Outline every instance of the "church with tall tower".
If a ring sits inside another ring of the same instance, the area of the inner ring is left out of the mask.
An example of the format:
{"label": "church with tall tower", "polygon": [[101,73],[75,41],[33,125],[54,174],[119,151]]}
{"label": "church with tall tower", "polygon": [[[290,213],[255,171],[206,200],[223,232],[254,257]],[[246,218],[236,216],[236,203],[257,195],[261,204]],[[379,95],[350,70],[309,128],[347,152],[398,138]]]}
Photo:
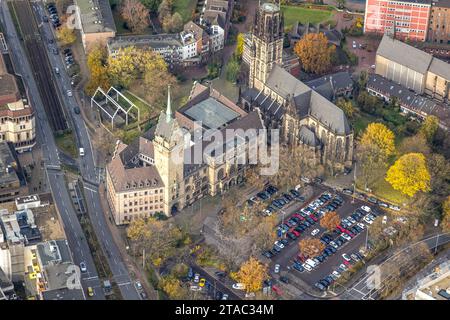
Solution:
{"label": "church with tall tower", "polygon": [[278,6],[272,3],[264,3],[256,10],[255,17],[255,23],[253,31],[251,35],[251,43],[252,43],[250,55],[251,59],[250,68],[249,87],[253,88],[262,89],[263,85],[267,80],[271,70],[275,64],[282,65],[283,40],[284,36],[283,31],[283,18]]}
{"label": "church with tall tower", "polygon": [[244,48],[244,55],[249,58],[250,69],[248,83],[249,88],[240,95],[240,106],[249,113],[256,110],[261,114],[266,128],[280,129],[280,135],[287,144],[298,144],[305,148],[312,150],[320,163],[333,170],[341,170],[352,165],[353,153],[353,132],[350,127],[347,117],[341,109],[285,70],[282,65],[284,28],[283,17],[278,1],[261,3],[255,15],[254,25],[250,38],[250,42]]}

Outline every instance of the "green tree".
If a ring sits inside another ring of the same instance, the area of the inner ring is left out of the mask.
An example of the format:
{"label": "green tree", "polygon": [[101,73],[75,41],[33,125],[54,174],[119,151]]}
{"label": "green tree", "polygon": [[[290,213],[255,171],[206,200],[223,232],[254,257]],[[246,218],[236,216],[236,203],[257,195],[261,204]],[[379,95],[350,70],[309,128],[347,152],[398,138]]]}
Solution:
{"label": "green tree", "polygon": [[240,70],[240,64],[238,59],[234,54],[233,56],[229,61],[226,68],[226,76],[227,80],[233,83],[236,83]]}
{"label": "green tree", "polygon": [[345,115],[349,118],[352,118],[354,113],[354,109],[353,104],[350,100],[347,100],[343,98],[339,98],[336,103],[337,106],[344,111]]}
{"label": "green tree", "polygon": [[174,32],[180,32],[183,28],[183,20],[181,15],[177,12],[175,12],[172,16],[171,20],[172,20],[171,26],[172,25],[171,31]]}
{"label": "green tree", "polygon": [[347,0],[336,0],[337,6],[338,8],[343,9],[345,7],[346,1]]}
{"label": "green tree", "polygon": [[439,120],[436,116],[432,115],[428,116],[427,116],[420,129],[419,132],[429,143],[432,143],[435,135],[439,127]]}
{"label": "green tree", "polygon": [[161,4],[162,0],[140,0],[142,4],[146,6],[150,11],[155,12],[157,11],[160,4]]}

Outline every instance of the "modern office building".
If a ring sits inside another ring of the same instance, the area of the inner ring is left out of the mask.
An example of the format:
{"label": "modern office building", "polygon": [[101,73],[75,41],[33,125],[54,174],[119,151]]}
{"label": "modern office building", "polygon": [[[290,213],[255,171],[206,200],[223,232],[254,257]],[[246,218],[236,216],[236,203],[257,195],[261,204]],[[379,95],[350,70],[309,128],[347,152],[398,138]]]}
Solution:
{"label": "modern office building", "polygon": [[388,34],[404,40],[417,41],[422,42],[426,41],[431,9],[431,0],[399,0],[395,1],[389,0],[366,0],[364,28],[364,33]]}

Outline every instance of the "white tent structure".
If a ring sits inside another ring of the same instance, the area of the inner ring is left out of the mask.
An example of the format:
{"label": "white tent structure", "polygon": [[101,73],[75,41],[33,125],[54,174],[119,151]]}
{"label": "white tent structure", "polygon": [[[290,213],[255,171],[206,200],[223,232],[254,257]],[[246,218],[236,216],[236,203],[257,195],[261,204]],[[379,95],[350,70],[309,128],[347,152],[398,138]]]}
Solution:
{"label": "white tent structure", "polygon": [[[99,86],[91,98],[91,109],[95,105],[105,113],[111,120],[111,125],[114,130],[114,122],[118,112],[122,112],[125,116],[125,122],[127,126],[130,112],[134,107],[137,111],[137,117],[138,123],[140,120],[140,111],[138,107],[119,91],[113,87],[110,87],[106,94]],[[126,102],[127,106],[124,106],[119,103],[119,98]],[[98,103],[95,98],[98,96],[99,96],[105,99],[101,99]],[[111,111],[107,110],[106,105],[112,107],[113,113]],[[133,114],[130,115],[133,116]]]}

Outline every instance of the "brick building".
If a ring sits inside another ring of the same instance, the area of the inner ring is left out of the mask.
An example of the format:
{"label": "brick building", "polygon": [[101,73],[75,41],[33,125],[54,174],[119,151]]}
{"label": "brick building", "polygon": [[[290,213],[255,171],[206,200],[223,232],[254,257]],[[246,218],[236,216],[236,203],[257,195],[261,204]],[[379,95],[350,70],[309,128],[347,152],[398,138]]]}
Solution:
{"label": "brick building", "polygon": [[431,0],[403,0],[399,1],[385,0],[367,0],[366,4],[364,28],[364,33],[373,33],[393,35],[400,39],[413,41],[424,42],[427,38],[427,33],[431,9]]}
{"label": "brick building", "polygon": [[435,43],[442,44],[450,44],[450,0],[435,0],[432,4],[430,19],[428,33],[428,41]]}

